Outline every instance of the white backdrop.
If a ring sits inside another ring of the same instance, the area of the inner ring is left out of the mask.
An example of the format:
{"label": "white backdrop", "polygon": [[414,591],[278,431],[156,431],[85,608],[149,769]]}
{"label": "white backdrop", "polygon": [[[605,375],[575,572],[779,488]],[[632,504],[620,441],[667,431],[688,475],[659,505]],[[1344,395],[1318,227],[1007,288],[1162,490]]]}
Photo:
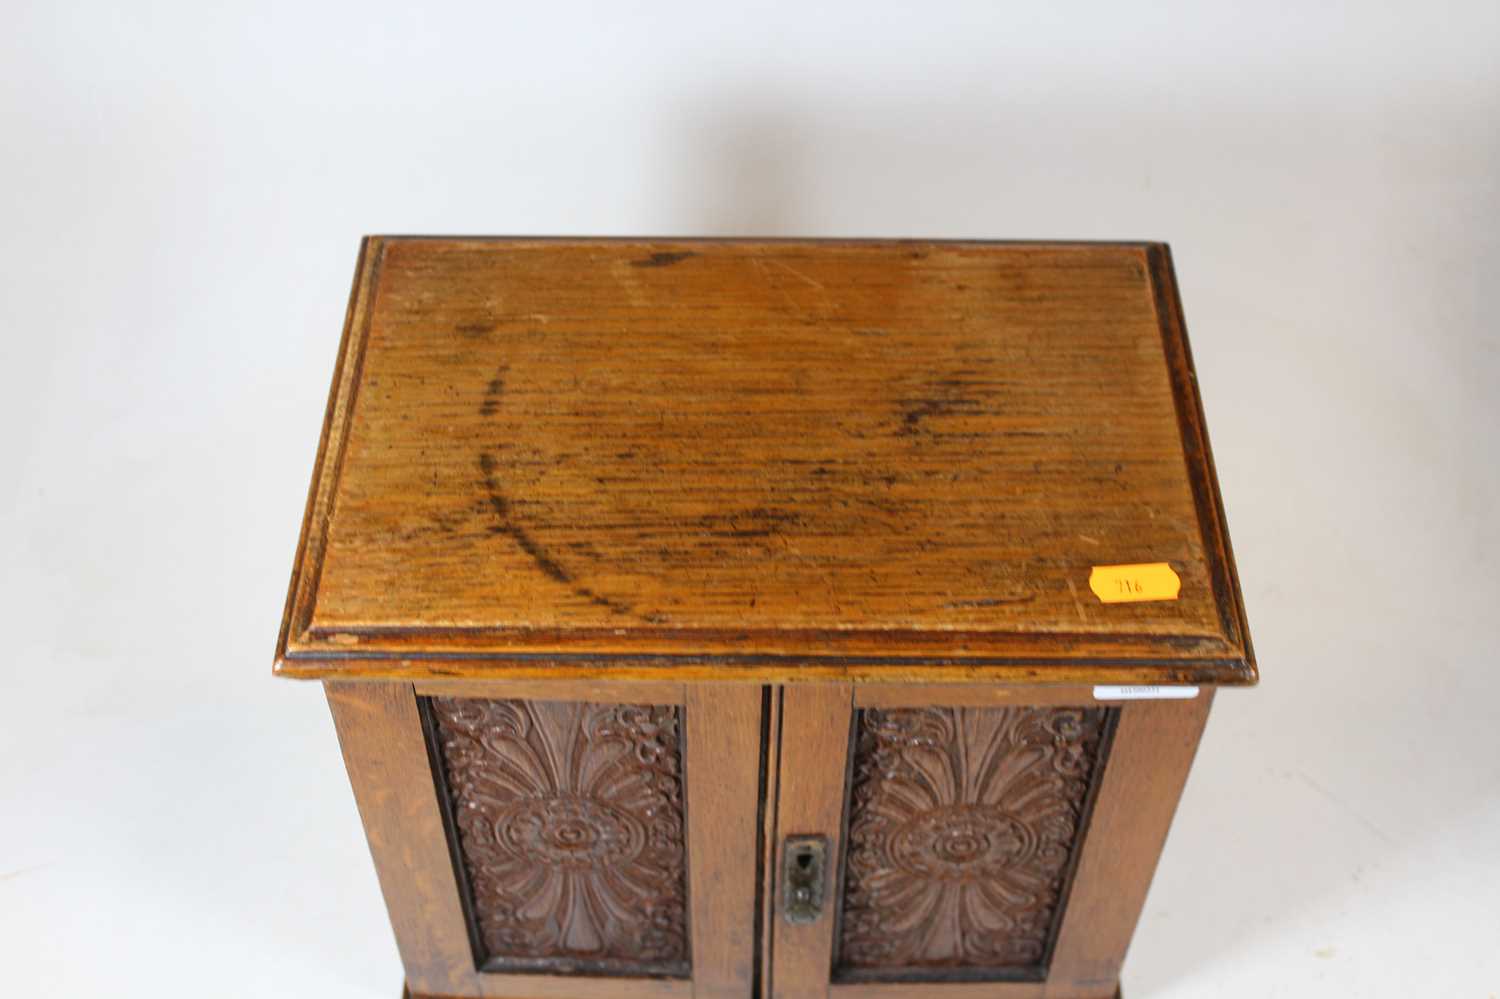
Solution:
{"label": "white backdrop", "polygon": [[5,653],[0,746],[0,990],[16,996],[395,997],[401,972],[319,688],[271,680],[270,661],[355,254],[362,232],[848,235],[1166,239],[1172,242],[1264,684],[1221,695],[1124,975],[1128,997],[1494,996],[1500,986],[1500,665],[1496,654],[1500,233],[1500,4],[899,4],[390,5],[10,2],[0,29],[0,606]]}

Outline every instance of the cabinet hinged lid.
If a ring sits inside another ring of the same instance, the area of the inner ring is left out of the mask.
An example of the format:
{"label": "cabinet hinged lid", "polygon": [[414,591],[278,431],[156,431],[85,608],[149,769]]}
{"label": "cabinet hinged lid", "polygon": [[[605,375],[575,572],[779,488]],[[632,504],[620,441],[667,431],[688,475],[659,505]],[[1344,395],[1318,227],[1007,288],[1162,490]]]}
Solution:
{"label": "cabinet hinged lid", "polygon": [[1020,682],[1249,683],[1256,676],[1167,248],[1161,244],[402,238],[370,237],[361,253],[278,650],[278,672],[301,676],[578,675],[776,680],[830,676],[926,680],[991,677]]}

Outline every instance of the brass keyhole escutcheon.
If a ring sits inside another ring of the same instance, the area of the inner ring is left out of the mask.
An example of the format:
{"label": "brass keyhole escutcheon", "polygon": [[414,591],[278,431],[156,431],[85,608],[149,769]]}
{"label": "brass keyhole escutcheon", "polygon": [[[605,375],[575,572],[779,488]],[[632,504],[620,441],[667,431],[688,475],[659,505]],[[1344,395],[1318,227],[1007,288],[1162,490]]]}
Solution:
{"label": "brass keyhole escutcheon", "polygon": [[789,924],[808,924],[816,922],[821,917],[824,897],[827,839],[822,836],[792,836],[785,840],[783,851],[783,916]]}

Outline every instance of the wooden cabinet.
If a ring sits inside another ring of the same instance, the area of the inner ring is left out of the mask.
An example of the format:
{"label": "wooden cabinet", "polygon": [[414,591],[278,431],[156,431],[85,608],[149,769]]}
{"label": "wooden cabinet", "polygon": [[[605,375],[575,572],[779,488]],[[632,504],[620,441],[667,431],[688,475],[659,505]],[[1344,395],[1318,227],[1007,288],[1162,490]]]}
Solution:
{"label": "wooden cabinet", "polygon": [[1253,683],[1256,676],[1167,252],[1159,245],[369,238],[362,249],[278,649],[278,674],[323,680],[413,996],[1110,997],[1216,688]]}

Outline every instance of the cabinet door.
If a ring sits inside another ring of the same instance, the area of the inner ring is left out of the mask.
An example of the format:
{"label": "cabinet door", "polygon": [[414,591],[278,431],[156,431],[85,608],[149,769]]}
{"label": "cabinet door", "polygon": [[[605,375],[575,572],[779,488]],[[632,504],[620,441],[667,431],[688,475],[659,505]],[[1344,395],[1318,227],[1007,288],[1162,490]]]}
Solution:
{"label": "cabinet door", "polygon": [[481,997],[750,997],[753,988],[757,897],[757,819],[762,777],[764,688],[744,685],[686,686],[677,684],[432,682],[412,684],[329,683],[329,700],[413,995]]}
{"label": "cabinet door", "polygon": [[1119,969],[1208,709],[1209,695],[1193,701],[1099,703],[1089,688],[919,687],[830,685],[783,687],[778,787],[771,992],[778,997],[987,997],[1021,999],[1114,996]]}

